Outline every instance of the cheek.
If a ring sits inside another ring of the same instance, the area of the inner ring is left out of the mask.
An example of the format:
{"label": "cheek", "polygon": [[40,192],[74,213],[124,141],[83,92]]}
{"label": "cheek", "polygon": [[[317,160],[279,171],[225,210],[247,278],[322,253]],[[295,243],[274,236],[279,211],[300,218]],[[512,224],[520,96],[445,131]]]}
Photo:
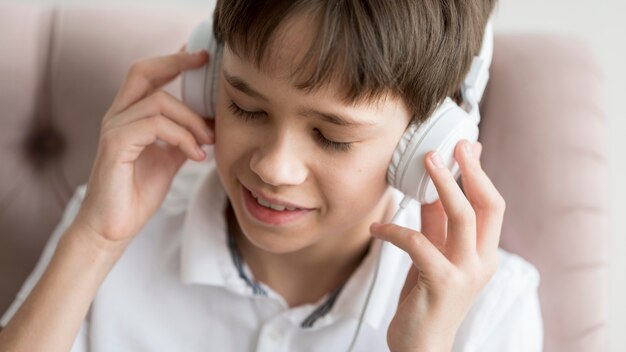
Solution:
{"label": "cheek", "polygon": [[358,210],[369,209],[377,203],[387,189],[386,175],[389,161],[389,156],[385,149],[382,150],[378,149],[379,153],[372,150],[364,151],[352,159],[346,160],[331,167],[323,168],[324,172],[324,192],[327,198],[331,212],[341,209]]}
{"label": "cheek", "polygon": [[228,148],[229,144],[233,144],[225,142],[231,139],[230,132],[227,125],[225,126],[222,118],[218,117],[215,122],[215,134],[214,153],[217,166],[221,169],[223,164],[228,162],[232,156],[231,157],[232,148]]}
{"label": "cheek", "polygon": [[241,157],[245,152],[246,144],[245,131],[235,125],[235,121],[230,117],[225,114],[229,113],[218,108],[217,115],[215,122],[215,134],[214,155],[217,168],[222,177],[232,174],[234,170],[234,165]]}

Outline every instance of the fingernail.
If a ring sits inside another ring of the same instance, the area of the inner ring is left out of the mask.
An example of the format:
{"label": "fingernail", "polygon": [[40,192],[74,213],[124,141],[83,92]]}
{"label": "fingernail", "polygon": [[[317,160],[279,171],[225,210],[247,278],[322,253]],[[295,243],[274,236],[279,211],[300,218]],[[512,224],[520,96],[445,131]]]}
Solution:
{"label": "fingernail", "polygon": [[430,158],[433,165],[438,168],[443,168],[444,166],[443,161],[440,156],[437,152],[434,152],[431,156]]}
{"label": "fingernail", "polygon": [[199,157],[204,158],[205,156],[205,154],[203,150],[198,146],[197,148],[196,146],[196,153]]}
{"label": "fingernail", "polygon": [[467,156],[472,157],[473,157],[472,145],[473,144],[468,141],[465,142],[463,147],[465,152]]}
{"label": "fingernail", "polygon": [[371,224],[370,229],[372,231],[377,231],[381,226],[381,224],[376,222],[375,222]]}

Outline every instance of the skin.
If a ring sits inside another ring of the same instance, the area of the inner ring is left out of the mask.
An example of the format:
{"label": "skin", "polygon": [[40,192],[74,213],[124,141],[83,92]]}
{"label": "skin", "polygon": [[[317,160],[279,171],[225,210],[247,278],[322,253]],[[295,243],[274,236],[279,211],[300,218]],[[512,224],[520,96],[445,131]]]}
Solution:
{"label": "skin", "polygon": [[[311,19],[301,16],[286,22],[278,31],[267,52],[271,53],[261,71],[247,59],[236,55],[226,43],[224,50],[216,110],[215,131],[215,156],[218,173],[231,202],[229,225],[241,252],[257,280],[265,283],[283,296],[290,307],[315,302],[347,280],[367,251],[371,238],[368,228],[371,223],[389,218],[391,196],[386,180],[386,170],[397,143],[410,121],[410,113],[402,100],[389,96],[385,100],[369,104],[347,105],[339,100],[342,90],[337,86],[328,86],[309,94],[297,89],[290,73],[301,60],[313,35]],[[266,195],[313,209],[305,218],[280,226],[268,226],[257,221],[245,210],[242,185],[260,191]],[[362,125],[358,126],[338,126],[315,117],[301,115],[299,111],[305,108],[343,115]],[[255,97],[238,90],[225,79],[225,75],[243,80],[264,98]],[[348,152],[324,147],[318,134],[333,142],[352,143]],[[228,107],[233,103],[241,110],[256,113],[253,120],[244,120]]]}
{"label": "skin", "polygon": [[[450,351],[458,327],[473,301],[497,268],[497,250],[505,207],[504,201],[480,166],[480,144],[459,143],[454,152],[461,169],[464,194],[446,168],[439,168],[429,161],[433,153],[428,153],[424,162],[441,198],[440,202],[422,206],[422,233],[394,225],[371,225],[389,218],[389,200],[384,175],[393,150],[408,121],[401,102],[391,99],[380,105],[341,106],[334,104],[332,87],[313,96],[303,96],[292,90],[279,74],[269,75],[246,71],[246,63],[231,57],[225,67],[247,78],[254,87],[271,96],[271,104],[244,107],[265,109],[269,114],[253,128],[225,113],[226,89],[221,86],[217,116],[214,128],[177,99],[160,89],[183,71],[200,67],[208,60],[207,53],[190,54],[180,53],[143,60],[134,64],[102,122],[97,154],[87,185],[86,196],[73,222],[62,236],[55,252],[41,279],[0,335],[0,351],[65,351],[70,348],[99,286],[136,235],[162,203],[177,172],[187,159],[202,161],[206,157],[198,145],[214,143],[219,175],[234,205],[230,223],[255,274],[291,299],[290,304],[315,300],[321,293],[306,296],[301,292],[307,280],[298,280],[298,271],[312,276],[314,267],[333,277],[324,284],[329,288],[348,277],[358,263],[372,235],[392,243],[408,253],[415,264],[408,273],[397,310],[388,329],[387,339],[391,351]],[[237,182],[243,182],[315,209],[310,216],[291,228],[266,228],[247,219],[239,202]],[[305,103],[373,122],[372,131],[342,132],[313,120],[296,118],[294,108]],[[327,155],[311,137],[312,128],[317,128],[332,139],[356,142],[350,154]],[[289,44],[280,54],[287,58],[296,51]],[[242,100],[241,105],[261,103]],[[276,270],[281,275],[271,276],[270,270]],[[473,153],[463,153],[466,144]],[[165,145],[154,144],[157,139],[164,141]]]}
{"label": "skin", "polygon": [[[342,283],[358,265],[372,239],[368,229],[372,222],[386,220],[391,203],[389,188],[386,182],[386,173],[393,151],[410,120],[410,114],[400,99],[388,99],[384,104],[347,106],[337,99],[337,92],[328,89],[309,95],[294,87],[293,83],[283,78],[287,72],[261,73],[250,62],[237,56],[226,47],[224,52],[223,71],[229,75],[243,78],[252,88],[265,96],[266,100],[252,97],[236,89],[221,76],[217,107],[215,157],[220,178],[229,196],[236,219],[231,217],[230,226],[245,259],[249,264],[256,279],[269,285],[283,295],[290,306],[314,302]],[[303,218],[280,226],[268,225],[258,222],[245,210],[242,185],[313,210]],[[303,107],[350,116],[363,126],[340,126],[312,117],[301,116],[298,112]],[[349,152],[325,148],[316,135],[318,130],[329,140],[352,143]],[[258,112],[254,120],[245,120],[227,108],[232,101],[243,110]]]}

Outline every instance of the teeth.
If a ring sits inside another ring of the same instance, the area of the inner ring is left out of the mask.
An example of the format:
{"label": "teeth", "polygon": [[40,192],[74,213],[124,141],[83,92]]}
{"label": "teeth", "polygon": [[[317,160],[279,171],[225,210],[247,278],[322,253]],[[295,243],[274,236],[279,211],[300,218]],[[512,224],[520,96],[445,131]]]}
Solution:
{"label": "teeth", "polygon": [[253,196],[253,197],[258,201],[256,202],[265,207],[270,208],[277,211],[283,211],[285,210],[292,211],[297,209],[292,207],[287,207],[280,205],[275,205],[264,199],[263,199],[256,194],[251,192]]}
{"label": "teeth", "polygon": [[263,199],[257,197],[257,199],[256,197],[258,203],[265,207],[270,207],[270,203],[267,201]]}
{"label": "teeth", "polygon": [[270,204],[269,207],[272,209],[279,211],[284,211],[285,209],[285,207],[283,206]]}

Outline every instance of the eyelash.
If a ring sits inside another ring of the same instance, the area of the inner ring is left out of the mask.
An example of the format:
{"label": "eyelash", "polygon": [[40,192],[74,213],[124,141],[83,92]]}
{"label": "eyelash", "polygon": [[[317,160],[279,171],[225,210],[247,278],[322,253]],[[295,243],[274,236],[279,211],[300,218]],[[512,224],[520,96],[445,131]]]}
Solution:
{"label": "eyelash", "polygon": [[[332,141],[325,138],[319,129],[315,128],[314,130],[315,137],[324,149],[335,151],[346,152],[351,149],[352,143],[338,142]],[[240,117],[245,121],[253,120],[258,118],[265,113],[260,112],[252,112],[241,109],[238,105],[231,101],[228,108],[232,113]]]}

